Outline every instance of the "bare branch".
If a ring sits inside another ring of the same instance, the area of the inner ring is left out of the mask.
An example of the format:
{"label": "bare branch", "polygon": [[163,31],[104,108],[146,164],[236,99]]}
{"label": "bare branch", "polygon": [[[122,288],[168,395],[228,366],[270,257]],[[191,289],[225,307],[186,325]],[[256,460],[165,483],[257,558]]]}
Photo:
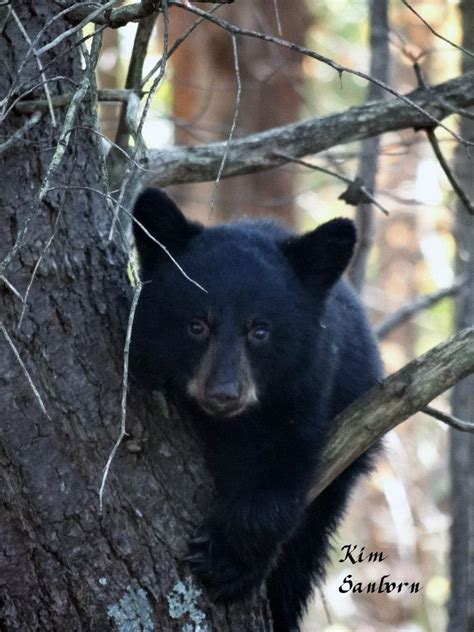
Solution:
{"label": "bare branch", "polygon": [[[281,156],[285,158],[290,162],[304,166],[316,171],[329,175],[346,183],[349,187],[338,197],[347,203],[353,205],[358,204],[360,200],[372,203],[380,209],[385,215],[389,215],[389,212],[374,198],[361,179],[357,177],[353,180],[347,177],[342,174],[314,164],[302,159],[295,158],[281,152],[276,152]],[[357,200],[353,200],[356,196]]]}
{"label": "bare branch", "polygon": [[421,410],[426,414],[454,428],[463,432],[474,432],[474,423],[467,422],[459,419],[451,415],[446,414],[431,406],[426,406]]}
{"label": "bare branch", "polygon": [[99,509],[102,513],[103,505],[103,495],[110,467],[114,457],[123,439],[126,435],[126,425],[127,405],[128,383],[129,354],[133,324],[137,305],[143,286],[142,282],[139,280],[135,289],[129,316],[124,349],[122,388],[120,431],[120,433],[110,453],[105,466],[99,491]]}
{"label": "bare branch", "polygon": [[279,36],[281,37],[282,35],[282,27],[279,9],[279,3],[278,5],[279,0],[273,0],[275,16],[276,21],[277,25],[277,31]]}
{"label": "bare branch", "polygon": [[266,33],[259,32],[237,26],[189,4],[184,4],[175,0],[169,0],[169,4],[186,10],[203,17],[209,21],[235,35],[239,35],[252,38],[260,39],[289,49],[314,59],[323,63],[334,69],[341,78],[344,72],[361,78],[376,85],[422,113],[429,118],[432,124],[438,125],[444,129],[465,146],[473,145],[474,143],[462,138],[455,132],[447,127],[437,118],[418,104],[410,99],[409,96],[403,95],[389,85],[382,81],[365,73],[343,65],[323,55],[312,50]]}
{"label": "bare branch", "polygon": [[[442,153],[435,133],[433,127],[428,126],[425,130],[436,157],[445,174],[459,198],[470,215],[474,214],[474,206],[453,173],[444,157]],[[418,80],[420,87],[425,88],[427,87],[419,64],[415,61],[414,66],[414,70]]]}
{"label": "bare branch", "polygon": [[[129,98],[133,91],[125,89],[99,89],[97,95],[98,101],[103,102],[108,102],[112,103],[128,101]],[[46,109],[49,103],[43,99],[34,99],[32,100],[25,100],[18,102],[15,106],[15,110],[22,113],[32,113],[37,111]],[[56,108],[68,106],[73,98],[75,93],[70,92],[51,97],[51,105]],[[93,97],[89,94],[85,96],[84,101],[88,101]],[[139,97],[146,93],[141,92]]]}
{"label": "bare branch", "polygon": [[387,432],[415,413],[422,410],[436,397],[474,371],[474,326],[460,331],[384,380],[378,385],[351,405],[331,422],[330,437],[312,488],[308,496],[308,502],[312,502],[337,476]]}
{"label": "bare branch", "polygon": [[[168,59],[177,49],[187,38],[196,28],[197,26],[203,22],[204,18],[200,17],[194,21],[191,25],[182,35],[178,37],[170,48],[168,52]],[[142,88],[151,78],[160,68],[163,62],[163,58],[158,60],[158,61],[148,73],[142,80]],[[210,10],[211,13],[218,9],[219,5]]]}
{"label": "bare branch", "polygon": [[19,250],[24,244],[31,224],[38,213],[40,206],[44,199],[49,189],[51,180],[61,163],[65,155],[68,146],[69,136],[69,130],[73,125],[80,105],[89,88],[89,76],[85,74],[77,91],[67,110],[64,123],[57,146],[48,167],[47,172],[37,196],[37,199],[32,203],[33,207],[31,211],[27,216],[12,248],[0,263],[0,276],[2,276]]}
{"label": "bare branch", "polygon": [[436,31],[406,0],[401,0],[404,5],[419,18],[428,29],[433,35],[440,39],[469,56],[474,57],[474,53],[466,48],[453,42]]}
{"label": "bare branch", "polygon": [[23,36],[30,46],[33,53],[36,59],[39,71],[43,82],[43,86],[49,111],[51,116],[51,123],[53,127],[56,127],[56,119],[53,107],[51,101],[51,97],[47,80],[44,71],[43,65],[40,58],[40,55],[36,49],[35,49],[31,39],[19,18],[15,10],[12,8],[12,14],[17,25],[19,29]]}
{"label": "bare branch", "polygon": [[[375,136],[384,133],[413,127],[418,129],[430,125],[431,118],[406,103],[393,99],[388,101],[378,101],[325,117],[315,117],[302,122],[271,129],[236,140],[231,144],[222,177],[241,175],[280,166],[288,161],[277,152],[298,158],[323,151],[335,146]],[[174,147],[169,149],[148,151],[148,167],[155,171],[155,178],[148,178],[142,174],[142,183],[154,181],[163,186],[188,182],[200,182],[214,180],[218,172],[227,143],[221,142],[189,147]],[[474,72],[470,72],[426,90],[419,89],[409,94],[410,100],[440,119],[450,114],[447,104],[451,107],[468,107],[474,104]]]}
{"label": "bare branch", "polygon": [[0,281],[2,281],[11,291],[23,304],[24,300],[20,293],[10,281],[4,276],[0,276]]}
{"label": "bare branch", "polygon": [[453,173],[446,160],[440,148],[434,129],[428,127],[426,131],[429,141],[439,163],[453,189],[470,215],[474,215],[474,204],[472,203]]}
{"label": "bare branch", "polygon": [[[125,88],[138,96],[141,96],[141,91],[143,68],[147,52],[149,42],[155,23],[154,19],[140,21],[136,33],[126,79]],[[130,133],[135,131],[130,129],[128,118],[128,112],[130,101],[128,100],[122,105],[115,141],[116,144],[123,149],[127,149],[129,141]]]}
{"label": "bare branch", "polygon": [[34,383],[32,378],[17,349],[13,341],[5,327],[2,321],[0,321],[0,330],[3,334],[7,342],[15,356],[33,392],[41,410],[46,417],[51,420],[49,415],[44,404],[41,396],[37,388]]}
{"label": "bare branch", "polygon": [[43,259],[54,240],[56,235],[59,220],[62,214],[64,206],[64,201],[56,216],[53,227],[53,231],[35,265],[28,284],[26,291],[25,291],[21,313],[18,322],[17,329],[21,331],[22,324],[28,305],[29,296],[40,265]]}
{"label": "bare branch", "polygon": [[127,162],[124,173],[119,165],[112,165],[114,172],[112,180],[113,186],[117,182],[119,175],[121,180],[116,209],[109,233],[109,241],[111,241],[114,233],[115,224],[118,218],[120,206],[123,202],[126,194],[129,194],[129,186],[133,176],[135,176],[136,170],[134,166],[138,156],[145,153],[145,149],[141,134],[152,99],[165,74],[168,57],[169,43],[169,25],[168,0],[161,0],[161,11],[163,22],[163,45],[162,62],[159,71],[152,84],[146,98],[141,115],[136,124],[135,134],[135,144],[132,155],[132,160]]}
{"label": "bare branch", "polygon": [[[129,23],[151,15],[159,10],[161,4],[160,0],[143,0],[141,2],[124,6],[113,10],[104,15],[102,12],[98,14],[91,12],[90,8],[84,7],[78,7],[71,11],[68,17],[69,21],[73,23],[85,21],[85,23],[93,22],[96,24],[102,24],[114,29],[122,27]],[[231,4],[235,0],[211,0],[216,4]],[[199,3],[207,2],[210,0],[193,0]]]}
{"label": "bare branch", "polygon": [[[23,138],[29,130],[37,124],[41,118],[42,114],[39,112],[35,112],[25,123],[22,127],[21,127],[9,138],[4,143],[0,144],[0,155],[6,151],[7,149],[15,144],[24,140]],[[25,140],[24,142],[29,142]]]}
{"label": "bare branch", "polygon": [[226,147],[222,159],[216,178],[214,187],[210,203],[209,214],[209,218],[211,218],[217,194],[218,187],[224,170],[230,147],[236,127],[240,105],[242,89],[238,55],[237,42],[236,36],[231,34],[233,58],[236,79],[237,89],[233,118],[227,141]]}
{"label": "bare branch", "polygon": [[[65,40],[81,30],[90,22],[99,17],[110,10],[112,6],[118,2],[118,0],[110,0],[87,16],[89,18],[84,19],[78,24],[72,28],[65,31],[36,51],[36,55],[41,55],[55,47]],[[69,17],[74,14],[74,11],[70,11]]]}
{"label": "bare branch", "polygon": [[386,338],[391,331],[405,322],[420,311],[428,309],[445,298],[456,296],[466,283],[466,279],[463,278],[458,280],[452,285],[437,291],[420,296],[416,298],[411,302],[403,306],[385,318],[376,325],[375,330],[377,336],[380,340]]}
{"label": "bare branch", "polygon": [[[139,222],[127,208],[116,201],[111,194],[89,186],[77,186],[67,184],[69,185],[61,185],[51,186],[47,191],[52,191],[60,189],[87,191],[98,195],[104,198],[106,201],[111,203],[111,206],[119,204],[120,211],[132,221],[155,243],[162,249],[183,276],[186,279],[200,290],[207,294],[209,292],[196,281],[188,275],[164,244],[157,240],[146,228],[141,222]],[[125,239],[126,246],[128,251],[129,245],[129,241]],[[139,277],[138,272],[135,275],[137,280]],[[136,269],[133,265],[132,266],[134,274]],[[0,277],[0,279],[5,280],[5,277]],[[133,263],[133,259],[129,260]]]}

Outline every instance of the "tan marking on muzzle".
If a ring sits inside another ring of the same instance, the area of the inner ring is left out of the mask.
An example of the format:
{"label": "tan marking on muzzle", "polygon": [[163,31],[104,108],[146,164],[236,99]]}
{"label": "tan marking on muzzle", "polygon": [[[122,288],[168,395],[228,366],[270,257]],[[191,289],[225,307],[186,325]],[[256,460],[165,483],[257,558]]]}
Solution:
{"label": "tan marking on muzzle", "polygon": [[[195,374],[187,384],[187,394],[195,400],[207,414],[210,412],[206,405],[207,397],[206,395],[207,385],[213,373],[214,366],[217,358],[217,346],[214,339],[211,339],[208,348],[202,357]],[[227,417],[232,417],[238,415],[249,407],[258,403],[258,399],[257,388],[253,377],[251,367],[243,342],[240,347],[240,351],[238,373],[238,381],[240,389],[239,405],[237,410],[221,415]]]}

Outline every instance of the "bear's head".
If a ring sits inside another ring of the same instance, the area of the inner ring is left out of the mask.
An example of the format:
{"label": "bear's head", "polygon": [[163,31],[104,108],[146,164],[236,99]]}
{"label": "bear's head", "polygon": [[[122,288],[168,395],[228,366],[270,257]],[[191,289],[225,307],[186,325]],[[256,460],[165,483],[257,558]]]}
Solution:
{"label": "bear's head", "polygon": [[246,220],[210,228],[188,221],[170,198],[158,189],[147,189],[139,197],[134,208],[134,232],[144,284],[134,320],[131,351],[132,369],[149,388],[167,387],[174,395],[197,406],[207,415],[218,418],[238,417],[257,406],[284,404],[290,388],[295,397],[295,377],[313,362],[313,350],[321,331],[320,318],[331,289],[342,275],[352,255],[356,237],[353,222],[345,219],[335,219],[302,236],[294,236],[272,221]]}

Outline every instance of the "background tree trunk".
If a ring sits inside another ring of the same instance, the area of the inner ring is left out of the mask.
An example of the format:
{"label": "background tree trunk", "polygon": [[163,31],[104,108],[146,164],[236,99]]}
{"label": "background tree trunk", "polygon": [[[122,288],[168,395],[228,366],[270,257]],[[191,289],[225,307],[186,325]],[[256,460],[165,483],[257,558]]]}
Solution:
{"label": "background tree trunk", "polygon": [[[227,139],[234,115],[237,91],[237,81],[231,39],[228,33],[209,23],[203,23],[177,51],[171,61],[173,68],[173,113],[176,118],[176,143],[189,145]],[[297,119],[302,103],[303,58],[292,51],[278,48],[258,39],[239,38],[237,48],[242,91],[237,124],[234,138],[253,132],[287,124]],[[294,224],[294,196],[295,168],[287,164],[276,171],[257,173],[230,179],[218,191],[213,222],[228,221],[233,215],[266,216],[270,214],[289,225]],[[275,5],[267,0],[240,0],[233,4],[222,8],[217,15],[233,24],[278,35],[278,19],[284,39],[304,45],[306,32],[311,20],[305,2],[289,3],[279,2]],[[172,189],[173,196],[186,210],[187,214],[208,223],[209,201],[213,194],[214,183],[182,185]],[[173,15],[174,38],[191,25],[195,17],[180,10]]]}
{"label": "background tree trunk", "polygon": [[[20,330],[16,326],[23,305],[7,284],[0,284],[0,306],[3,325],[38,389],[50,417],[44,416],[6,336],[0,331],[1,444],[0,451],[0,629],[9,631],[46,630],[204,630],[209,628],[227,631],[269,630],[264,600],[227,609],[212,607],[198,591],[181,559],[186,549],[185,541],[199,523],[209,490],[190,431],[181,420],[161,414],[157,401],[133,388],[127,423],[134,433],[143,425],[143,453],[132,453],[122,449],[117,453],[106,485],[103,516],[98,512],[98,493],[104,465],[119,432],[124,332],[129,290],[125,275],[126,257],[125,250],[105,241],[110,221],[103,198],[79,187],[101,188],[101,157],[93,133],[78,130],[70,137],[66,155],[49,183],[56,188],[35,208],[34,201],[59,138],[47,112],[26,137],[26,141],[3,153],[0,171],[4,176],[1,190],[0,221],[2,228],[1,259],[10,251],[27,216],[34,214],[26,242],[5,273],[10,284],[23,296],[38,258],[43,257],[29,295],[28,308]],[[6,94],[28,47],[13,19],[8,20],[0,44],[0,95]],[[49,77],[60,76],[81,81],[78,49],[69,38],[42,58]],[[57,10],[56,3],[46,0],[15,2],[15,10],[31,39]],[[3,133],[8,139],[27,119],[11,112],[4,122]],[[21,75],[22,89],[39,79],[33,55]],[[76,125],[93,126],[90,106],[82,108]],[[47,29],[50,40],[68,27],[60,19]],[[53,94],[65,89],[64,81],[49,84]],[[43,97],[42,87],[32,96]]]}
{"label": "background tree trunk", "polygon": [[[450,567],[451,581],[451,595],[449,607],[449,632],[471,632],[474,628],[474,434],[466,435],[453,429],[450,432],[450,463],[452,484],[451,499],[452,518]],[[456,274],[467,276],[467,284],[464,292],[460,293],[456,303],[456,329],[474,325],[474,223],[462,203],[458,202],[456,209],[455,231],[456,247]],[[474,375],[455,385],[452,395],[452,412],[456,417],[474,421]],[[464,149],[459,147],[456,154],[456,169],[457,177],[470,200],[474,199],[473,161]],[[466,0],[460,4],[463,26],[463,46],[470,50],[474,50],[474,4]],[[459,134],[470,140],[474,140],[474,120],[462,116]],[[474,59],[464,54],[462,64],[463,73],[474,68]]]}

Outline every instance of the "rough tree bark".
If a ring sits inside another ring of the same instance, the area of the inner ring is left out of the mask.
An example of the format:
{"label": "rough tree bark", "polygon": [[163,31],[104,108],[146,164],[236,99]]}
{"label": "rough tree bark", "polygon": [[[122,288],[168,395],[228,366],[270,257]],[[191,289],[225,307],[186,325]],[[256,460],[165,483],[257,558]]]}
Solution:
{"label": "rough tree bark", "polygon": [[[466,436],[455,430],[450,431],[450,465],[452,481],[451,506],[452,515],[450,567],[451,581],[451,594],[449,606],[449,632],[471,632],[474,628],[474,435]],[[473,217],[468,215],[463,203],[457,202],[454,236],[457,248],[456,265],[456,273],[466,276],[466,290],[460,293],[456,303],[456,329],[474,325],[474,224]],[[453,390],[452,397],[452,409],[453,415],[466,419],[474,420],[474,375],[457,384]],[[463,150],[459,148],[456,158],[456,171],[457,177],[469,199],[474,201],[473,159]],[[474,47],[474,6],[473,2],[463,1],[461,5],[463,28],[463,46],[471,51]],[[474,120],[464,117],[461,120],[460,133],[469,139],[474,139]],[[462,65],[463,71],[473,70],[474,66],[474,59],[464,54]]]}
{"label": "rough tree bark", "polygon": [[[22,304],[5,283],[0,284],[1,320],[41,395],[50,418],[44,416],[6,336],[0,332],[1,443],[0,456],[0,629],[9,631],[45,630],[183,630],[259,630],[269,629],[263,601],[216,609],[199,596],[186,567],[179,561],[190,533],[199,524],[208,488],[190,432],[180,420],[162,415],[158,404],[134,389],[128,412],[128,428],[144,426],[146,455],[121,450],[115,458],[106,487],[103,516],[98,513],[98,492],[104,465],[119,431],[123,349],[127,307],[126,255],[122,249],[105,242],[111,219],[101,197],[75,187],[101,188],[101,159],[93,134],[77,131],[71,136],[65,157],[50,182],[56,189],[47,195],[31,225],[31,237],[7,270],[9,282],[23,295],[39,256],[44,255],[29,295],[28,308],[20,330],[16,329]],[[47,113],[28,135],[27,141],[2,153],[0,223],[2,227],[1,260],[10,250],[26,217],[31,213],[58,138]],[[5,95],[28,48],[13,19],[8,19],[0,44],[0,95]],[[81,75],[77,50],[68,39],[50,55],[42,57],[49,76],[65,76],[79,82]],[[57,10],[52,0],[14,3],[19,18],[32,37]],[[4,122],[2,135],[8,139],[28,118],[11,113]],[[26,83],[38,74],[33,56],[20,77]],[[87,105],[80,110],[77,125],[92,125]],[[47,33],[52,38],[67,27],[58,19]],[[44,253],[53,231],[56,237]],[[53,95],[61,87],[51,84]],[[41,87],[34,95],[45,96]]]}

